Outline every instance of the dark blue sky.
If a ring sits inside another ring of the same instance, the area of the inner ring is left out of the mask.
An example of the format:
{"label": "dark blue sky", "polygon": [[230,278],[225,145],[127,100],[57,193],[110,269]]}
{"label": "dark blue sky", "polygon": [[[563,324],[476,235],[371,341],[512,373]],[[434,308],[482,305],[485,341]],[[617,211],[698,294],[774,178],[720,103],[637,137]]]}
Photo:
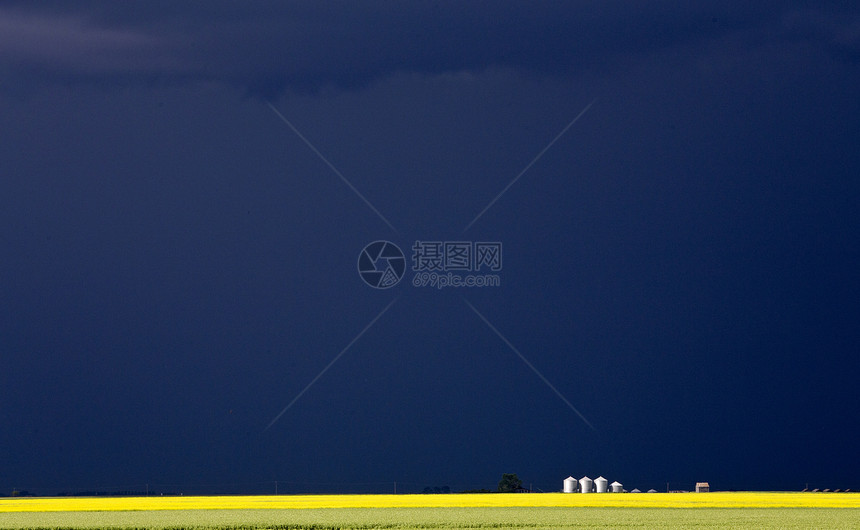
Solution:
{"label": "dark blue sky", "polygon": [[[373,3],[189,3],[5,2],[0,9],[0,304],[0,494],[19,487],[40,493],[162,485],[164,491],[266,492],[277,479],[283,491],[391,491],[420,491],[424,486],[493,487],[505,471],[544,490],[557,490],[566,476],[601,475],[641,489],[708,480],[715,489],[859,488],[856,382],[860,376],[860,10],[848,3],[738,2],[680,8],[669,2],[570,3],[440,2],[393,6]],[[361,248],[375,240],[392,240],[408,255],[415,240],[501,242],[504,260],[498,288],[414,288],[412,271],[393,289],[375,290],[355,270]],[[332,364],[270,428],[265,427],[334,360]],[[270,103],[319,153],[319,157],[270,107]],[[469,223],[517,179],[466,231]]]}

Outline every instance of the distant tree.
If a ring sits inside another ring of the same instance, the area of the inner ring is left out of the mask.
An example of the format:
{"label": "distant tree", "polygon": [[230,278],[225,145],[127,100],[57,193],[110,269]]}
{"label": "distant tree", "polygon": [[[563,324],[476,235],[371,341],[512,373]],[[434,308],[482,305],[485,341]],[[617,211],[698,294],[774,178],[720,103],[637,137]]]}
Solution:
{"label": "distant tree", "polygon": [[473,493],[490,493],[492,492],[488,489],[483,488],[481,489],[476,489],[464,490],[459,493],[462,493],[466,494]]}
{"label": "distant tree", "polygon": [[28,491],[24,490],[13,489],[13,490],[11,494],[12,497],[35,497],[36,495]]}
{"label": "distant tree", "polygon": [[516,474],[504,473],[501,479],[498,484],[498,492],[503,493],[509,493],[514,492],[522,486],[522,481],[518,478]]}

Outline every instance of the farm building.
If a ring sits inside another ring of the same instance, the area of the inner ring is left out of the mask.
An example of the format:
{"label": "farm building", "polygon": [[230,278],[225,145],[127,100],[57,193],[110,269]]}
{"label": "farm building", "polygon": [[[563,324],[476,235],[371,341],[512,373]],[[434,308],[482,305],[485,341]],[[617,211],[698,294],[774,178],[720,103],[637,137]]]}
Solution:
{"label": "farm building", "polygon": [[708,492],[710,491],[710,487],[708,482],[698,482],[697,481],[695,490],[697,493]]}
{"label": "farm building", "polygon": [[564,480],[563,485],[563,493],[572,493],[576,492],[578,484],[578,480],[570,476]]}
{"label": "farm building", "polygon": [[587,476],[585,476],[579,480],[580,490],[581,493],[591,493],[593,490],[593,480]]}

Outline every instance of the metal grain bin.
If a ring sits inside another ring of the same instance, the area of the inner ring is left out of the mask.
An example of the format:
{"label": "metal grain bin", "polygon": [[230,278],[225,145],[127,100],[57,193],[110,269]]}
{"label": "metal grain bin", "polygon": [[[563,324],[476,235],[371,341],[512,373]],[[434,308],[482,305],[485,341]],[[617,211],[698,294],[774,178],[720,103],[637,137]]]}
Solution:
{"label": "metal grain bin", "polygon": [[593,491],[593,480],[586,476],[579,480],[580,492],[585,493],[589,493]]}

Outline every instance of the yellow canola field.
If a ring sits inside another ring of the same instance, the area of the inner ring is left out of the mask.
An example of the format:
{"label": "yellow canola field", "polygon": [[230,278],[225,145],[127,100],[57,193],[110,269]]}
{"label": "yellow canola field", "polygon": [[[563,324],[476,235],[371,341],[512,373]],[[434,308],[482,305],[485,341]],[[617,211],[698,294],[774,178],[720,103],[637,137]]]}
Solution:
{"label": "yellow canola field", "polygon": [[480,507],[614,507],[637,508],[817,508],[860,508],[860,494],[850,493],[739,492],[714,492],[710,493],[574,494],[553,493],[533,494],[456,494],[434,495],[291,495],[269,496],[191,496],[153,497],[5,498],[0,498],[0,512],[111,511],[246,509],[387,508]]}

